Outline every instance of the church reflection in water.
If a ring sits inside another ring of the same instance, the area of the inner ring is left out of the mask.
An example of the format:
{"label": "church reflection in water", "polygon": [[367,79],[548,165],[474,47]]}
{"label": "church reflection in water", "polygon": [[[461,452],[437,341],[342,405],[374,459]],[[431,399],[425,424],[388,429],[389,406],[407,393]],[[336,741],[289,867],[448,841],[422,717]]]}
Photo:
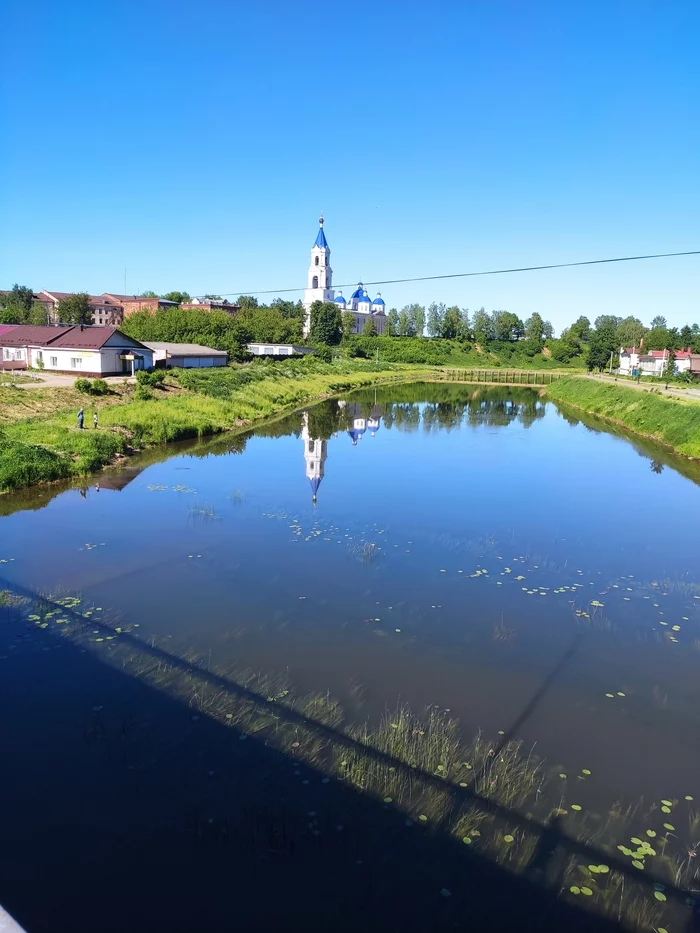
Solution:
{"label": "church reflection in water", "polygon": [[[380,428],[382,411],[381,407],[375,403],[368,414],[360,403],[348,403],[339,399],[335,413],[332,437],[337,437],[344,428],[354,447],[359,442],[368,430],[373,438]],[[311,423],[310,412],[305,410],[302,417],[302,429],[301,434],[304,446],[304,458],[306,466],[306,476],[311,486],[313,503],[317,501],[318,490],[325,473],[325,463],[328,453],[328,439],[313,435],[321,433],[317,426]]]}
{"label": "church reflection in water", "polygon": [[[331,400],[308,409],[302,416],[301,435],[303,439],[306,473],[315,503],[324,474],[330,438],[348,437],[353,447],[367,446],[364,436],[375,437],[380,428],[384,431],[412,432],[420,430],[425,433],[484,428],[502,428],[516,422],[524,429],[528,429],[545,414],[546,401],[531,389],[508,387],[479,388],[460,385],[406,384],[369,390],[360,390],[353,395],[353,401]],[[299,433],[299,423],[296,419],[294,433]],[[288,434],[291,426],[283,428]]]}

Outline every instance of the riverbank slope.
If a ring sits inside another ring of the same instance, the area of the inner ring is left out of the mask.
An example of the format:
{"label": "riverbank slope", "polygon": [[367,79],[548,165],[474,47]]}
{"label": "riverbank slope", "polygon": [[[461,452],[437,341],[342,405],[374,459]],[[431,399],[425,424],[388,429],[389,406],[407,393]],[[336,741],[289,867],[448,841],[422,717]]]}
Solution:
{"label": "riverbank slope", "polygon": [[[405,379],[420,378],[431,372],[427,367],[370,362],[365,360],[338,360],[330,363],[310,359],[209,370],[173,371],[162,387],[147,388],[121,384],[113,386],[109,396],[91,397],[72,389],[0,389],[0,492],[86,474],[135,451],[149,446],[246,427],[289,407],[311,402],[346,390]],[[91,426],[93,409],[98,412],[100,428],[77,429],[76,413],[82,406],[86,412],[85,424]]]}
{"label": "riverbank slope", "polygon": [[571,376],[563,378],[546,387],[546,396],[553,400],[590,413],[623,427],[641,436],[652,439],[687,458],[700,458],[700,402],[659,394],[652,389],[640,390],[625,387],[615,383],[597,381],[591,378]]}

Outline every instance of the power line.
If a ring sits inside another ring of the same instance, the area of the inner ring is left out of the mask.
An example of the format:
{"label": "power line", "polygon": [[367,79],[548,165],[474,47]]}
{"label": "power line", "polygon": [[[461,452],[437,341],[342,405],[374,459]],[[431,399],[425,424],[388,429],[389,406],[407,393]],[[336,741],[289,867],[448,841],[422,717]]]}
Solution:
{"label": "power line", "polygon": [[[593,265],[676,257],[700,255],[700,250],[610,258],[513,268],[437,275],[374,281],[363,283],[365,285],[385,285],[481,276],[496,275]],[[281,294],[299,292],[305,289],[297,287],[293,288],[258,290],[238,290],[220,294],[226,296]],[[355,287],[356,283],[333,286],[338,289]]]}

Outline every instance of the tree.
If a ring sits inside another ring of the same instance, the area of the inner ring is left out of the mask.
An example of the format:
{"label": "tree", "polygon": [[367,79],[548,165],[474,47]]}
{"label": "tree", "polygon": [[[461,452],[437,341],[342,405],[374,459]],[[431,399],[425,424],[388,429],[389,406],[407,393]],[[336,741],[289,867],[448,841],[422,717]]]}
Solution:
{"label": "tree", "polygon": [[632,316],[629,316],[621,321],[617,329],[617,339],[618,347],[626,348],[639,347],[641,341],[646,331],[646,329],[640,320]]}
{"label": "tree", "polygon": [[494,311],[492,314],[492,324],[495,339],[501,341],[514,341],[519,339],[523,336],[524,330],[524,326],[522,322],[514,313],[506,311]]}
{"label": "tree", "polygon": [[178,304],[187,303],[191,302],[191,297],[188,292],[178,291],[172,291],[160,296],[165,300],[174,302]]}
{"label": "tree", "polygon": [[341,324],[342,334],[345,339],[354,333],[355,327],[355,315],[350,311],[345,310],[341,314]]}
{"label": "tree", "polygon": [[86,292],[71,294],[58,302],[58,317],[61,322],[70,324],[83,325],[91,324],[92,319],[92,315],[89,296]]}
{"label": "tree", "polygon": [[409,306],[405,306],[400,312],[398,322],[398,331],[400,336],[416,336],[415,323],[412,317],[409,313]]}
{"label": "tree", "polygon": [[407,310],[413,326],[414,334],[419,337],[423,337],[424,335],[426,318],[425,308],[419,304],[413,303],[408,306]]}
{"label": "tree", "polygon": [[587,342],[591,336],[591,327],[589,319],[585,316],[580,316],[571,326],[569,329],[569,333],[574,337],[583,342]]}
{"label": "tree", "polygon": [[464,338],[467,339],[471,336],[471,325],[470,321],[469,312],[467,308],[463,308],[461,312],[462,318],[462,333]]}
{"label": "tree", "polygon": [[222,301],[222,297],[220,295],[208,294],[204,294],[203,298],[214,301]]}
{"label": "tree", "polygon": [[22,324],[27,322],[28,314],[32,306],[33,300],[33,293],[31,288],[14,284],[11,290],[4,294],[0,294],[0,323],[7,324]]}
{"label": "tree", "polygon": [[240,306],[241,310],[245,310],[253,308],[257,308],[259,304],[257,299],[252,296],[240,296],[235,303]]}
{"label": "tree", "polygon": [[364,323],[363,330],[363,335],[367,337],[376,337],[378,333],[377,330],[376,323],[372,315],[369,315],[366,319]]}
{"label": "tree", "polygon": [[676,360],[676,356],[674,351],[671,347],[668,352],[664,366],[664,377],[668,380],[675,376]]}
{"label": "tree", "polygon": [[44,305],[35,300],[27,314],[25,323],[37,326],[47,325],[48,321],[48,314]]}
{"label": "tree", "polygon": [[153,291],[151,290],[147,290],[143,292],[137,297],[150,298],[156,298],[160,297]]}
{"label": "tree", "polygon": [[490,317],[482,306],[479,310],[475,312],[472,321],[472,330],[476,341],[482,346],[488,344],[494,337],[493,325]]}
{"label": "tree", "polygon": [[681,328],[679,336],[680,337],[681,349],[685,349],[689,347],[693,339],[693,331],[691,327],[686,324]]}
{"label": "tree", "polygon": [[455,339],[465,337],[462,313],[458,306],[450,306],[444,313],[440,337],[447,339]]}
{"label": "tree", "polygon": [[386,323],[385,330],[386,336],[397,336],[399,333],[399,315],[396,308],[392,308],[388,313]]}
{"label": "tree", "polygon": [[433,302],[428,306],[427,315],[427,328],[428,336],[432,338],[436,338],[441,336],[443,325],[443,318],[445,310],[444,304],[439,304]]}
{"label": "tree", "polygon": [[590,340],[589,352],[587,360],[587,368],[591,371],[595,369],[601,371],[608,365],[611,357],[619,350],[617,338],[617,328],[620,321],[608,316],[597,318],[596,327]]}
{"label": "tree", "polygon": [[667,329],[667,321],[665,317],[661,315],[656,315],[652,320],[650,324],[650,329],[660,328]]}
{"label": "tree", "polygon": [[525,335],[528,339],[543,343],[544,339],[544,320],[538,312],[534,312],[527,320],[525,323]]}
{"label": "tree", "polygon": [[339,345],[342,335],[342,325],[340,308],[333,302],[314,301],[310,308],[311,322],[309,339],[311,343],[323,344],[329,346]]}

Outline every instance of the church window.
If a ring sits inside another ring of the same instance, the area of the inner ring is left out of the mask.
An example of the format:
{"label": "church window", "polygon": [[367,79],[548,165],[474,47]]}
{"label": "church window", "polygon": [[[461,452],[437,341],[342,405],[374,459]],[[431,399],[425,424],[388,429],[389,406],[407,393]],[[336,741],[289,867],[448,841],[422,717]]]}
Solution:
{"label": "church window", "polygon": [[318,287],[318,276],[314,276],[313,278],[313,282],[312,287],[315,289],[319,288]]}
{"label": "church window", "polygon": [[315,265],[318,266],[319,264],[319,258],[317,255],[315,258]]}

